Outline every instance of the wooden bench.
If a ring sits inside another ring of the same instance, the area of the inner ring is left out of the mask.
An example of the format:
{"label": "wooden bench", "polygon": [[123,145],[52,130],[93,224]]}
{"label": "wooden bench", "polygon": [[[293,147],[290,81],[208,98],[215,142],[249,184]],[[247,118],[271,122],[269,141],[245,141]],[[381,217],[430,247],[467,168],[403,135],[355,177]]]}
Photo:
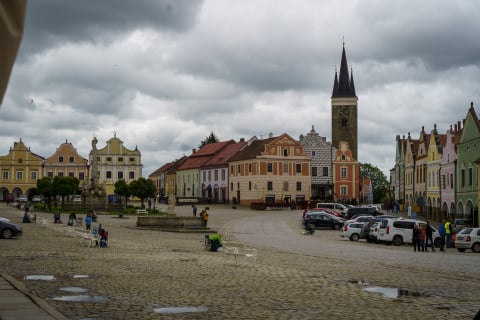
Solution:
{"label": "wooden bench", "polygon": [[254,261],[254,265],[256,266],[257,252],[257,250],[253,248],[236,247],[228,246],[223,246],[222,248],[222,252],[229,255],[233,255],[235,258],[235,263],[238,264],[238,262],[237,257],[240,256],[244,257],[246,259],[250,258]]}
{"label": "wooden bench", "polygon": [[140,215],[148,215],[148,211],[145,209],[138,209],[136,210],[137,216]]}

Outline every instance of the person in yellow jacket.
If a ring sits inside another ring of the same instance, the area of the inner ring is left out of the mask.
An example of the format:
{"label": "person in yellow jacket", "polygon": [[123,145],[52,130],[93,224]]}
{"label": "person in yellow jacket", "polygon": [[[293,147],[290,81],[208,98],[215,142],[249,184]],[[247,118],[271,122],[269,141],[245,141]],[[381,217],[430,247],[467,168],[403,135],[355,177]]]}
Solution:
{"label": "person in yellow jacket", "polygon": [[206,209],[203,209],[200,214],[201,218],[202,216],[203,226],[206,227],[207,227],[208,219],[208,213]]}
{"label": "person in yellow jacket", "polygon": [[450,219],[447,219],[446,223],[445,221],[446,240],[446,246],[447,248],[451,248],[452,247],[452,243],[453,229],[452,225],[450,221]]}

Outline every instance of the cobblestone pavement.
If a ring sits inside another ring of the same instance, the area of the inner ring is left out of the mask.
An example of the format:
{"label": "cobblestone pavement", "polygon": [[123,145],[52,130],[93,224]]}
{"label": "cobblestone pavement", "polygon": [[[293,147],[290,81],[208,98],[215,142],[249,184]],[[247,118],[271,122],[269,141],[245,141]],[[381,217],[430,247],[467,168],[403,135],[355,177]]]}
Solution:
{"label": "cobblestone pavement", "polygon": [[[413,255],[407,247],[392,247],[375,249],[375,245],[346,241],[338,238],[338,231],[318,231],[307,242],[334,249],[324,254],[298,250],[308,236],[303,236],[297,247],[281,249],[270,243],[255,246],[258,250],[257,264],[239,258],[238,265],[231,255],[204,251],[204,233],[175,233],[136,229],[136,217],[119,218],[100,214],[99,221],[109,232],[109,248],[90,248],[63,225],[54,225],[51,214],[37,213],[37,224],[21,224],[25,234],[19,239],[0,240],[0,269],[22,282],[39,297],[70,319],[344,319],[348,318],[369,319],[472,319],[480,308],[480,255],[466,253],[461,263],[467,266],[456,272],[454,268],[438,268]],[[211,206],[209,226],[224,233],[228,239],[247,241],[242,221],[270,217],[270,222],[276,213],[239,209],[233,210],[223,206]],[[366,291],[366,287],[395,288],[406,288],[409,294],[396,298],[390,298],[378,293]],[[285,218],[284,223],[277,226],[284,237],[290,233],[301,234],[297,219]],[[19,224],[22,215],[17,209],[0,207],[0,216]],[[384,250],[401,250],[401,260],[384,262],[375,253]],[[54,276],[54,281],[27,280],[32,275]],[[359,253],[373,250],[374,254],[366,253],[367,259],[349,253],[354,246]],[[190,215],[190,207],[176,207],[177,215]],[[454,259],[461,256],[451,251],[443,255]],[[88,289],[80,294],[68,291],[78,289]],[[62,300],[73,300],[72,296],[78,296],[83,302]],[[292,217],[300,217],[300,213],[291,211]],[[306,250],[312,244],[305,243]]]}

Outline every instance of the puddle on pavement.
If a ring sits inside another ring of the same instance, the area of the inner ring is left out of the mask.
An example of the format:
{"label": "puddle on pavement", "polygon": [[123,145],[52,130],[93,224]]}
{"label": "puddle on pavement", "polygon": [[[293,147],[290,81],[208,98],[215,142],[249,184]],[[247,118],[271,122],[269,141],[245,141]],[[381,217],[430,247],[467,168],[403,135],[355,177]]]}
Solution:
{"label": "puddle on pavement", "polygon": [[73,275],[73,278],[76,279],[89,278],[89,275]]}
{"label": "puddle on pavement", "polygon": [[373,287],[368,287],[364,288],[364,290],[369,292],[378,293],[382,294],[384,297],[389,298],[396,298],[400,297],[400,291],[398,288],[394,288],[382,287],[375,286]]}
{"label": "puddle on pavement", "polygon": [[28,280],[34,280],[49,281],[53,281],[57,279],[52,275],[28,275],[23,279]]}
{"label": "puddle on pavement", "polygon": [[172,307],[154,308],[153,311],[157,313],[166,314],[174,314],[189,313],[193,313],[204,312],[208,310],[208,308],[204,306],[195,307],[189,306],[185,306],[183,307]]}
{"label": "puddle on pavement", "polygon": [[76,295],[72,296],[65,296],[55,297],[51,299],[57,301],[76,302],[103,302],[107,300],[107,298],[102,296],[98,296],[80,295]]}
{"label": "puddle on pavement", "polygon": [[59,289],[60,290],[68,292],[79,293],[87,292],[89,290],[85,288],[75,287],[64,287]]}

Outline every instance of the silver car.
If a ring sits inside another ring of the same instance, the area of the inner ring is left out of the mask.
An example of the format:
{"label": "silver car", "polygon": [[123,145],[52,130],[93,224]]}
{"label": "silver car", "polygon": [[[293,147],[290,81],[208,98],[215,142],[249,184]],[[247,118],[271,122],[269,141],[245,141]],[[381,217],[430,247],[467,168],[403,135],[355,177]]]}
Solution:
{"label": "silver car", "polygon": [[459,252],[465,252],[466,249],[470,249],[476,253],[480,253],[480,228],[464,228],[461,232],[457,234],[455,242],[455,246]]}

